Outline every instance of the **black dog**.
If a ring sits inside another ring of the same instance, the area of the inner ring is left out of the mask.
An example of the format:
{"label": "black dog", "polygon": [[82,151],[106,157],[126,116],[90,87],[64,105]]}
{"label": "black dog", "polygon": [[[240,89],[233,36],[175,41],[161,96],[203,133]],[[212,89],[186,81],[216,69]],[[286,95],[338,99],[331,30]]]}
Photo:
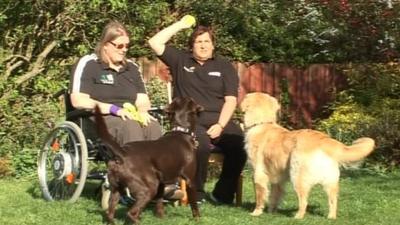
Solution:
{"label": "black dog", "polygon": [[111,223],[113,223],[115,208],[120,198],[120,194],[125,193],[125,189],[128,188],[131,194],[136,200],[127,214],[131,221],[135,223],[139,222],[141,212],[152,199],[156,200],[155,214],[159,217],[164,216],[164,209],[162,200],[165,184],[175,182],[180,177],[185,179],[188,184],[187,193],[193,216],[198,219],[200,215],[196,200],[196,189],[194,183],[194,178],[196,170],[196,159],[195,155],[196,143],[193,133],[196,118],[203,107],[196,104],[192,99],[182,98],[177,98],[165,109],[171,123],[172,130],[157,140],[153,141],[141,141],[129,143],[121,147],[113,139],[107,131],[106,126],[97,106],[95,116],[99,136],[107,147],[112,151],[114,158],[108,161],[108,177],[111,188],[111,198],[109,207],[107,213],[107,220]]}

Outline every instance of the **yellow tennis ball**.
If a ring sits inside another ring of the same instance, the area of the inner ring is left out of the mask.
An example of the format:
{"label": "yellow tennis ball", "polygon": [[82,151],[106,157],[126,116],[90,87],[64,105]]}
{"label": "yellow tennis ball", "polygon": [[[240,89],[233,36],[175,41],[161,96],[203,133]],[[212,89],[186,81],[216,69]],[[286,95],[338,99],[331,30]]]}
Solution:
{"label": "yellow tennis ball", "polygon": [[183,17],[183,21],[189,26],[193,26],[196,22],[196,21],[195,17],[194,17],[190,15],[187,15]]}

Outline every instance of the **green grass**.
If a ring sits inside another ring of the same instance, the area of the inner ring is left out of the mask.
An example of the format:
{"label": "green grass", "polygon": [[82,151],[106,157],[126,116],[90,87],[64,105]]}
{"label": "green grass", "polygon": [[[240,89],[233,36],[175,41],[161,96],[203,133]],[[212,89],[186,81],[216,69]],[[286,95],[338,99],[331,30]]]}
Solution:
{"label": "green grass", "polygon": [[[191,217],[190,207],[166,205],[166,218],[160,219],[153,216],[151,204],[142,214],[141,224],[161,224],[165,225],[190,224],[219,224],[223,225],[240,224],[266,224],[271,225],[280,224],[313,224],[318,225],[331,224],[344,225],[349,224],[364,225],[369,224],[373,225],[384,224],[390,225],[399,224],[400,220],[400,172],[387,174],[379,174],[367,171],[346,171],[342,173],[340,194],[337,220],[327,220],[327,202],[326,197],[321,187],[314,187],[309,199],[309,205],[305,219],[301,220],[292,219],[297,209],[297,201],[291,185],[287,185],[287,193],[276,214],[265,213],[259,217],[253,217],[249,215],[254,206],[254,196],[250,172],[246,170],[244,190],[244,204],[240,207],[215,206],[209,203],[202,204],[200,208],[202,216],[199,222],[195,222]],[[58,225],[103,224],[103,213],[99,205],[99,197],[94,194],[95,187],[89,183],[79,200],[73,204],[62,202],[47,202],[42,199],[36,180],[1,179],[0,184],[0,224],[11,225],[46,224]],[[119,205],[116,217],[116,224],[124,224],[127,208]],[[208,182],[208,188],[212,188],[212,182]]]}

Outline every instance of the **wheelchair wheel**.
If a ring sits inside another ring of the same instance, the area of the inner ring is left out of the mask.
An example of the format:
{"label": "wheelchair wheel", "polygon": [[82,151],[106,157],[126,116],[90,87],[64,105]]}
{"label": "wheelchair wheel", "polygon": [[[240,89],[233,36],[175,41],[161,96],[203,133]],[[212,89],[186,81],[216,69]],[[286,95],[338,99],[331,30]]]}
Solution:
{"label": "wheelchair wheel", "polygon": [[84,187],[87,175],[88,165],[88,151],[86,141],[81,129],[74,123],[69,121],[65,121],[60,124],[48,135],[42,148],[39,153],[38,162],[38,172],[40,187],[41,190],[45,199],[49,201],[60,200],[65,200],[73,203],[78,199]]}

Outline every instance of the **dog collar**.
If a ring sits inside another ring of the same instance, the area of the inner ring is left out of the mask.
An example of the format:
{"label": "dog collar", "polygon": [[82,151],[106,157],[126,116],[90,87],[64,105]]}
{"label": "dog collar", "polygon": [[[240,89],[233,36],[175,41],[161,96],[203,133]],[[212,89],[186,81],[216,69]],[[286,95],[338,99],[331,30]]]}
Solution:
{"label": "dog collar", "polygon": [[189,128],[185,128],[180,126],[176,126],[172,128],[171,131],[177,131],[185,133],[190,135],[194,137],[194,133],[192,131],[191,133]]}
{"label": "dog collar", "polygon": [[185,128],[180,126],[176,126],[172,128],[171,131],[172,133],[172,131],[176,131],[184,133],[190,135],[192,137],[192,141],[195,149],[197,149],[197,148],[199,144],[193,131],[192,133],[189,128]]}
{"label": "dog collar", "polygon": [[273,122],[258,122],[260,123],[256,123],[251,125],[247,127],[245,127],[245,130],[250,130],[250,129],[260,125],[267,124],[273,124]]}

